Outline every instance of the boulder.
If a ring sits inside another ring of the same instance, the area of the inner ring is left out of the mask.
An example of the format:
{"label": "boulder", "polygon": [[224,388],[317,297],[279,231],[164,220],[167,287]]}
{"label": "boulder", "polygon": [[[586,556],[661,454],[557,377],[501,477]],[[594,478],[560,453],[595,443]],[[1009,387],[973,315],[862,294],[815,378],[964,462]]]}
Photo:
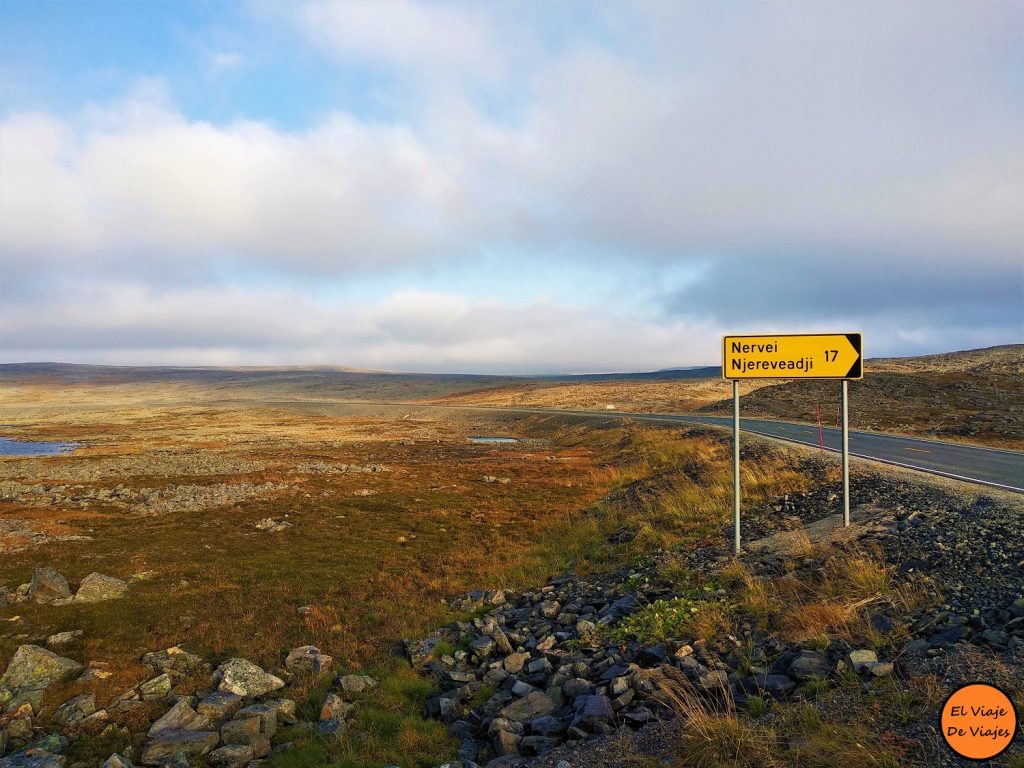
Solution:
{"label": "boulder", "polygon": [[317,647],[309,645],[296,648],[290,651],[285,661],[285,667],[294,674],[318,677],[328,671],[333,660],[330,655],[322,654]]}
{"label": "boulder", "polygon": [[74,597],[74,602],[85,603],[93,603],[122,597],[128,592],[128,584],[122,580],[99,573],[93,572],[83,579]]}
{"label": "boulder", "polygon": [[34,570],[29,590],[29,596],[37,602],[42,603],[52,603],[57,600],[71,598],[71,590],[65,577],[52,567],[38,567]]}
{"label": "boulder", "polygon": [[218,668],[217,673],[220,677],[219,690],[226,691],[245,697],[257,697],[284,687],[284,681],[277,677],[266,672],[261,668],[246,659],[238,658],[232,658],[222,664]]}
{"label": "boulder", "polygon": [[81,673],[84,667],[74,660],[58,656],[50,651],[33,645],[22,645],[16,651],[0,681],[0,706],[10,711],[24,703],[29,703],[36,712],[41,706],[43,694],[52,685],[72,678]]}

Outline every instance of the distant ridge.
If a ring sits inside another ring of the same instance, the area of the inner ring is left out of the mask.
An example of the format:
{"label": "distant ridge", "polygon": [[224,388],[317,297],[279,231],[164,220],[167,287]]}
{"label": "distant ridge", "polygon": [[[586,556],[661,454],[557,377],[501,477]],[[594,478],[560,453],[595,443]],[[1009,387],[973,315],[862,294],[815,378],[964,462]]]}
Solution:
{"label": "distant ridge", "polygon": [[[440,377],[468,380],[534,380],[552,382],[562,381],[669,380],[721,378],[721,367],[717,365],[677,367],[645,372],[622,372],[575,374],[538,374],[414,373],[410,372],[367,369],[336,365],[250,366],[153,366],[107,365],[49,362],[26,362],[22,363],[0,363],[0,376],[13,378],[54,377],[82,381],[152,381],[174,379],[203,379],[208,380],[256,377],[285,378],[303,374],[314,374],[330,378],[356,376],[389,378],[398,377],[418,379]],[[983,348],[905,357],[867,358],[866,371],[965,369],[980,371],[996,369],[1021,371],[1024,366],[1024,344],[1009,344]]]}

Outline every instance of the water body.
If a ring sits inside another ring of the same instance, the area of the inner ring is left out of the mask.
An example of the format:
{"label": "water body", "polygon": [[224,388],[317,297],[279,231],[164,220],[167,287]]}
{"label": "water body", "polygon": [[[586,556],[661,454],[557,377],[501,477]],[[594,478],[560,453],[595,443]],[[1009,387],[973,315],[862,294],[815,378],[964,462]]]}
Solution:
{"label": "water body", "polygon": [[63,454],[72,451],[80,445],[76,443],[33,441],[23,441],[0,437],[0,456],[42,456]]}
{"label": "water body", "polygon": [[467,439],[472,443],[483,444],[512,444],[520,442],[517,438],[494,436],[472,436]]}

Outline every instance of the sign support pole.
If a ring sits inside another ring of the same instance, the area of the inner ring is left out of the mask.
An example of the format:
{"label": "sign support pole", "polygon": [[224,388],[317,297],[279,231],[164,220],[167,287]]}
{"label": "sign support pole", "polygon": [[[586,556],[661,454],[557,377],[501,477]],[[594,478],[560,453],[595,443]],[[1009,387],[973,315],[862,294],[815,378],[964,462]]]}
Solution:
{"label": "sign support pole", "polygon": [[735,554],[739,555],[741,546],[740,517],[740,428],[739,405],[739,380],[733,380],[733,432],[734,441],[733,491],[734,542]]}
{"label": "sign support pole", "polygon": [[850,525],[849,471],[848,428],[848,381],[844,378],[841,383],[842,387],[841,407],[842,411],[842,474],[843,518],[845,528]]}

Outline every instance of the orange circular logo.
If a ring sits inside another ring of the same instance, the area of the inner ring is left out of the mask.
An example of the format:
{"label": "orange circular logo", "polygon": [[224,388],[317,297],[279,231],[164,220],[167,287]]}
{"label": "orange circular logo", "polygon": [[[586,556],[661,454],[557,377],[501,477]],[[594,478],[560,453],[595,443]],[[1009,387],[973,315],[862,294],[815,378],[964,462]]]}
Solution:
{"label": "orange circular logo", "polygon": [[941,710],[940,725],[942,735],[948,746],[960,756],[974,760],[987,760],[997,756],[1007,749],[1015,737],[1018,725],[1016,709],[1009,696],[997,687],[983,683],[973,683],[960,687],[948,697]]}

